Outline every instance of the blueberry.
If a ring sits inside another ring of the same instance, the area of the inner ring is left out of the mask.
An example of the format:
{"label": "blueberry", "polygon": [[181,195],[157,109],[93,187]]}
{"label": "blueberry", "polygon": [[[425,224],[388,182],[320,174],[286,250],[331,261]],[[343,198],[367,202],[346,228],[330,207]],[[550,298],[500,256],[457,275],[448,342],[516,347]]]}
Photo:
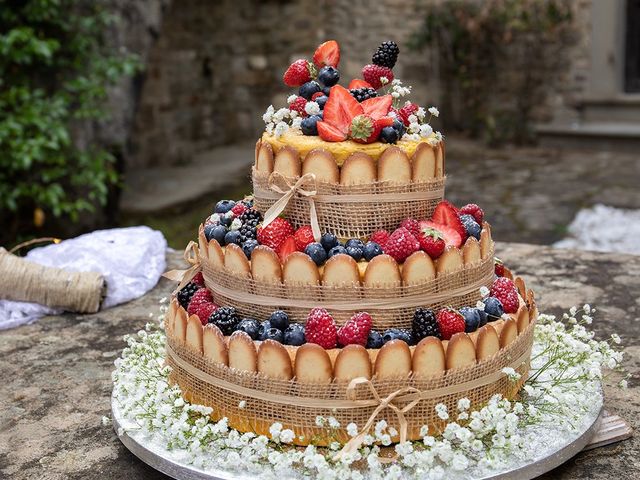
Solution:
{"label": "blueberry", "polygon": [[271,315],[268,320],[273,328],[276,328],[284,331],[289,325],[289,317],[287,313],[281,310],[275,310]]}
{"label": "blueberry", "polygon": [[284,344],[289,345],[298,346],[302,345],[307,342],[304,333],[304,325],[298,323],[294,323],[289,325],[284,332]]}
{"label": "blueberry", "polygon": [[206,237],[207,241],[214,239],[222,246],[226,245],[225,244],[224,240],[228,230],[226,226],[222,225],[209,225],[203,229]]}
{"label": "blueberry", "polygon": [[317,242],[312,242],[305,248],[305,252],[318,266],[323,265],[327,258],[327,254],[326,251],[321,244]]}
{"label": "blueberry", "polygon": [[264,340],[267,338],[267,334],[270,329],[272,329],[272,327],[269,321],[270,320],[266,320],[261,323],[260,324],[258,335],[258,339],[260,340]]}
{"label": "blueberry", "polygon": [[331,87],[324,87],[323,89],[322,87],[322,92],[323,92],[325,96],[329,97],[330,93]]}
{"label": "blueberry", "polygon": [[314,115],[302,119],[300,126],[303,134],[309,136],[318,136],[317,123],[321,119],[318,115]]}
{"label": "blueberry", "polygon": [[251,259],[251,255],[256,246],[258,246],[258,241],[254,239],[247,239],[242,245],[243,252],[244,252],[248,259]]}
{"label": "blueberry", "polygon": [[228,227],[230,226],[233,220],[232,216],[230,216],[222,215],[220,219],[220,224],[225,226]]}
{"label": "blueberry", "polygon": [[382,347],[384,343],[382,335],[377,331],[375,330],[371,330],[368,337],[367,341],[366,348],[372,348],[376,349]]}
{"label": "blueberry", "polygon": [[469,307],[463,307],[458,311],[463,315],[465,322],[465,332],[469,333],[474,331],[478,329],[481,322],[481,318],[478,309]]}
{"label": "blueberry", "polygon": [[398,137],[400,140],[406,131],[406,128],[403,122],[397,119],[393,121],[392,127],[397,131],[398,135]]}
{"label": "blueberry", "polygon": [[370,261],[375,257],[383,253],[382,249],[378,243],[369,240],[365,246],[363,253],[365,260]]}
{"label": "blueberry", "polygon": [[215,207],[215,213],[223,214],[231,210],[235,205],[235,201],[231,200],[222,200],[218,202],[217,203]]}
{"label": "blueberry", "polygon": [[409,330],[397,328],[391,328],[386,330],[382,336],[384,343],[394,340],[398,339],[404,341],[409,345],[413,345],[413,338],[412,334]]}
{"label": "blueberry", "polygon": [[321,120],[323,120],[323,112],[321,111],[320,113],[313,115],[319,118]]}
{"label": "blueberry", "polygon": [[362,259],[363,255],[363,248],[358,247],[354,246],[348,246],[350,247],[346,247],[346,253],[353,258],[356,262]]}
{"label": "blueberry", "polygon": [[328,232],[324,234],[323,234],[320,241],[323,247],[327,252],[339,244],[337,237],[333,234]]}
{"label": "blueberry", "polygon": [[504,309],[502,304],[500,300],[495,297],[487,297],[484,301],[485,307],[485,311],[488,316],[488,321],[494,321],[499,319],[504,313]]}
{"label": "blueberry", "polygon": [[224,238],[225,244],[228,245],[232,243],[239,245],[241,244],[241,235],[239,231],[237,230],[233,230],[227,232]]}
{"label": "blueberry", "polygon": [[336,85],[340,79],[340,75],[338,70],[332,66],[324,66],[319,70],[317,78],[322,85],[326,87],[330,87]]}
{"label": "blueberry", "polygon": [[480,322],[478,328],[479,328],[485,325],[488,321],[488,314],[483,310],[477,309],[479,310],[477,310],[480,317]]}
{"label": "blueberry", "polygon": [[364,249],[364,244],[360,239],[354,238],[349,240],[345,243],[345,247],[356,247],[362,249]]}
{"label": "blueberry", "polygon": [[315,101],[319,106],[321,110],[325,108],[324,107],[327,101],[328,101],[328,97],[325,95],[323,95],[316,98]]}
{"label": "blueberry", "polygon": [[299,92],[299,96],[300,96],[310,101],[314,93],[320,92],[321,88],[317,81],[311,81],[307,82],[301,86],[300,85]]}
{"label": "blueberry", "polygon": [[465,229],[468,236],[472,236],[479,240],[480,239],[481,227],[475,220],[473,216],[469,214],[460,215],[460,219]]}
{"label": "blueberry", "polygon": [[347,250],[344,246],[340,245],[337,245],[329,250],[328,255],[327,253],[328,258],[330,258],[338,254],[348,254]]}
{"label": "blueberry", "polygon": [[268,330],[267,329],[264,340],[271,339],[269,340],[274,340],[280,343],[284,343],[284,336],[283,331],[275,328],[272,328]]}
{"label": "blueberry", "polygon": [[399,136],[397,131],[391,126],[386,127],[382,128],[379,138],[383,143],[394,144],[398,141]]}
{"label": "blueberry", "polygon": [[257,340],[259,335],[259,331],[260,325],[258,321],[254,319],[250,318],[244,318],[237,324],[236,330],[246,332],[253,340]]}

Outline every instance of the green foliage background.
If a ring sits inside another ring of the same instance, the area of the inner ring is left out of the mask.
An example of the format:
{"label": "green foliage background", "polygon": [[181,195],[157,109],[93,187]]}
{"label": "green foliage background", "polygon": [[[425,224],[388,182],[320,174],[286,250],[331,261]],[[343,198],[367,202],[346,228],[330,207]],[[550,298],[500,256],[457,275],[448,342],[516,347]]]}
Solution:
{"label": "green foliage background", "polygon": [[105,118],[103,106],[108,87],[125,75],[133,75],[139,67],[137,57],[127,53],[114,51],[103,42],[108,28],[115,19],[105,11],[101,2],[88,0],[0,0],[0,218],[6,238],[8,231],[14,236],[20,235],[25,216],[31,221],[35,209],[76,220],[82,211],[92,211],[96,206],[106,202],[109,186],[117,180],[113,156],[97,144],[78,148],[72,136],[73,124]]}

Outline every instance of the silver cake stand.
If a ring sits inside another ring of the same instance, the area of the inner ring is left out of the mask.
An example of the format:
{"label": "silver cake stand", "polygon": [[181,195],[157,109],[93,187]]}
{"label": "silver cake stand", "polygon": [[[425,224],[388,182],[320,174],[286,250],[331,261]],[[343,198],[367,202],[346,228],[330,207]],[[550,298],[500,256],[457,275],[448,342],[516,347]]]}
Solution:
{"label": "silver cake stand", "polygon": [[[112,400],[112,413],[113,425],[117,435],[126,448],[141,460],[153,468],[177,480],[232,480],[248,478],[241,473],[213,469],[203,470],[170,458],[171,454],[161,446],[145,440],[142,435],[129,434],[125,431],[119,434],[120,427],[126,427],[130,422],[122,416],[116,404]],[[589,414],[589,418],[584,417],[584,422],[587,426],[573,436],[568,437],[555,450],[533,459],[530,463],[495,472],[490,476],[478,477],[478,480],[490,479],[515,479],[522,480],[534,478],[553,469],[570,459],[578,453],[587,445],[599,428],[602,416],[602,407],[594,413]]]}

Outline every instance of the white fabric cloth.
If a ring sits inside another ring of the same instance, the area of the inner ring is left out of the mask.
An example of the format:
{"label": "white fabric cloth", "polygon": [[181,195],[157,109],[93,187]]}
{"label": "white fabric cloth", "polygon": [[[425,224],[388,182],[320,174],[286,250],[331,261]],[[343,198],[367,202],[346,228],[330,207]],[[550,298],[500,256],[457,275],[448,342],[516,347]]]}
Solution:
{"label": "white fabric cloth", "polygon": [[[166,267],[165,255],[167,247],[167,243],[162,233],[145,226],[95,231],[69,240],[31,250],[25,258],[39,264],[63,268],[73,271],[90,271],[99,272],[104,276],[107,283],[107,293],[101,308],[107,308],[140,297],[156,285]],[[34,303],[0,300],[0,329],[10,328],[33,322],[44,315],[57,314],[62,311]]]}

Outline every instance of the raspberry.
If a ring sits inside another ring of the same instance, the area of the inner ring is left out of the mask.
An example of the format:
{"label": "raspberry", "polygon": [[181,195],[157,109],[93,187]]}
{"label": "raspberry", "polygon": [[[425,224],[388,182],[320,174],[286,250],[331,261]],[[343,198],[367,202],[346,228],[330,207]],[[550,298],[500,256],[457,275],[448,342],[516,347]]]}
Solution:
{"label": "raspberry", "polygon": [[494,267],[495,275],[498,277],[504,277],[505,275],[505,267],[502,261],[496,257],[494,257]]}
{"label": "raspberry", "polygon": [[450,308],[445,308],[437,312],[436,318],[441,336],[441,339],[446,340],[450,340],[455,333],[464,332],[466,324],[463,316],[455,310]]}
{"label": "raspberry", "polygon": [[500,277],[495,280],[490,290],[490,295],[497,298],[502,303],[505,313],[516,313],[519,306],[519,300],[517,290],[512,280],[505,277]]}
{"label": "raspberry", "polygon": [[201,287],[204,287],[205,285],[204,278],[202,272],[198,272],[193,278],[191,281],[191,283],[193,283]]}
{"label": "raspberry", "polygon": [[385,85],[390,83],[394,80],[394,76],[392,70],[388,67],[370,64],[364,66],[362,71],[363,79],[371,85],[375,90],[380,89],[383,85],[380,77],[384,77],[388,80]]}
{"label": "raspberry", "polygon": [[307,115],[305,108],[307,101],[306,99],[300,96],[298,96],[294,101],[289,104],[289,110],[298,112],[301,116],[306,117]]}
{"label": "raspberry", "polygon": [[379,245],[384,249],[384,245],[385,245],[390,235],[388,231],[384,230],[379,230],[375,232],[370,236],[369,241],[375,242]]}
{"label": "raspberry", "polygon": [[336,325],[331,315],[324,308],[314,308],[309,314],[305,326],[305,337],[308,343],[315,343],[326,349],[331,349],[336,347],[337,343],[337,330]]}
{"label": "raspberry", "polygon": [[384,252],[394,258],[399,263],[401,263],[414,252],[420,249],[420,244],[412,234],[405,227],[400,227],[393,232],[383,248]]}
{"label": "raspberry", "polygon": [[410,126],[409,117],[413,114],[418,110],[419,106],[415,104],[410,102],[406,102],[404,106],[398,111],[398,115],[400,119],[404,124],[406,126]]}
{"label": "raspberry", "polygon": [[419,224],[417,220],[410,218],[406,218],[408,219],[403,220],[400,226],[406,228],[417,240],[419,237],[420,231]]}
{"label": "raspberry", "polygon": [[277,218],[265,227],[259,227],[257,231],[257,239],[260,244],[268,246],[277,252],[283,242],[289,237],[294,235],[294,229],[288,221],[282,218]]}
{"label": "raspberry", "polygon": [[370,315],[365,312],[360,312],[353,315],[350,320],[339,329],[337,333],[338,342],[340,346],[344,346],[352,344],[358,344],[364,346],[366,346],[368,338],[372,325],[372,320]]}
{"label": "raspberry", "polygon": [[473,216],[476,222],[481,226],[484,218],[484,213],[482,209],[476,204],[468,204],[459,209],[459,214],[461,215],[465,214],[469,214]]}
{"label": "raspberry", "polygon": [[240,202],[237,202],[231,210],[236,217],[240,216],[241,215],[247,210],[247,206]]}
{"label": "raspberry", "polygon": [[203,304],[208,303],[213,303],[213,299],[210,291],[204,287],[198,289],[194,294],[191,299],[188,305],[187,312],[191,315],[196,314],[196,312]]}
{"label": "raspberry", "polygon": [[432,336],[440,338],[440,333],[435,313],[431,309],[423,308],[417,308],[414,314],[412,326],[412,332],[416,341],[419,341],[428,336]]}
{"label": "raspberry", "polygon": [[300,86],[311,80],[312,73],[316,69],[305,59],[298,59],[288,67],[283,76],[283,80],[286,85],[292,87]]}
{"label": "raspberry", "polygon": [[218,307],[215,303],[202,303],[195,309],[194,313],[201,321],[202,325],[206,325],[210,316]]}
{"label": "raspberry", "polygon": [[307,246],[315,241],[313,234],[312,229],[310,225],[306,225],[299,228],[295,233],[294,237],[297,250],[303,252]]}

